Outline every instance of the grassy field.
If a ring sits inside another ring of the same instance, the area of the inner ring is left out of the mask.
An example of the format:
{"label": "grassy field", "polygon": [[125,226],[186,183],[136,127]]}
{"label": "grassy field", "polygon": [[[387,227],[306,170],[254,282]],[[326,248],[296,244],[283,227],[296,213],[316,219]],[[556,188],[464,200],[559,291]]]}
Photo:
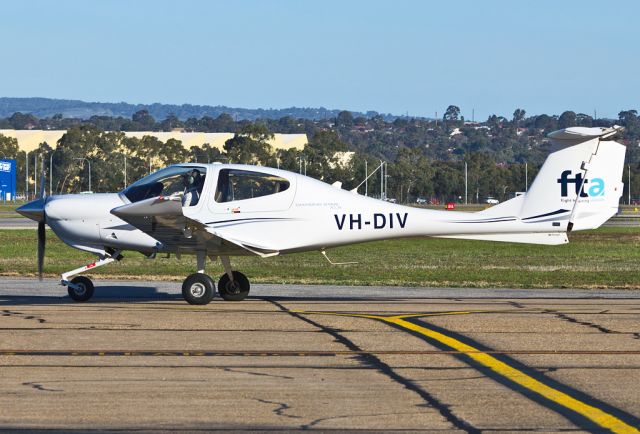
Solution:
{"label": "grassy field", "polygon": [[[307,253],[264,259],[253,257],[234,258],[232,264],[257,283],[287,283],[467,287],[556,288],[640,288],[640,232],[638,228],[613,227],[571,234],[571,243],[563,246],[547,246],[440,239],[409,239],[378,242],[333,249],[327,253],[333,261],[359,261],[356,265],[332,266],[318,253]],[[194,256],[183,256],[182,260],[161,258],[150,260],[136,253],[125,254],[125,259],[119,263],[110,264],[89,274],[97,277],[174,280],[180,281],[195,268]],[[36,267],[36,232],[32,230],[1,230],[0,235],[0,276],[34,276]],[[45,274],[52,277],[93,260],[92,256],[67,247],[48,230],[47,253],[45,263]],[[216,277],[223,272],[221,266],[217,263],[208,266],[208,273]]]}

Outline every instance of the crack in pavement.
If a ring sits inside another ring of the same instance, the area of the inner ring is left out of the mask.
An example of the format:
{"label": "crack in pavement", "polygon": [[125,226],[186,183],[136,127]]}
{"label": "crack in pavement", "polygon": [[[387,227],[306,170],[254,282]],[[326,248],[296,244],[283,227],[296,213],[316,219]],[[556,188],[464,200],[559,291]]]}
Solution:
{"label": "crack in pavement", "polygon": [[54,389],[46,388],[42,383],[32,382],[25,382],[21,384],[24,386],[28,386],[40,391],[57,392],[62,392],[65,390],[61,389]]}
{"label": "crack in pavement", "polygon": [[552,313],[558,318],[568,322],[586,326],[607,334],[621,334],[620,332],[612,330],[600,325],[596,324],[592,322],[584,321],[579,320],[568,315],[564,313],[549,311]]}
{"label": "crack in pavement", "polygon": [[221,369],[226,372],[239,373],[256,376],[262,376],[276,378],[292,380],[294,379],[294,377],[264,373],[249,371],[247,371],[225,367],[225,368],[216,367],[214,368]]}
{"label": "crack in pavement", "polygon": [[301,416],[284,414],[284,412],[291,409],[291,406],[285,403],[275,401],[271,401],[258,398],[253,399],[261,403],[278,405],[279,406],[272,410],[272,412],[279,416],[296,419],[302,418]]}
{"label": "crack in pavement", "polygon": [[404,415],[411,415],[420,414],[417,412],[402,412],[398,413],[380,413],[358,414],[344,415],[336,416],[321,418],[316,419],[307,424],[301,426],[300,428],[304,430],[311,429],[323,422],[340,419],[350,418],[383,416]]}
{"label": "crack in pavement", "polygon": [[27,320],[35,320],[42,324],[46,322],[46,320],[42,318],[33,315],[29,315],[21,312],[8,310],[9,309],[4,309],[3,311],[2,309],[0,316],[7,317],[15,317]]}

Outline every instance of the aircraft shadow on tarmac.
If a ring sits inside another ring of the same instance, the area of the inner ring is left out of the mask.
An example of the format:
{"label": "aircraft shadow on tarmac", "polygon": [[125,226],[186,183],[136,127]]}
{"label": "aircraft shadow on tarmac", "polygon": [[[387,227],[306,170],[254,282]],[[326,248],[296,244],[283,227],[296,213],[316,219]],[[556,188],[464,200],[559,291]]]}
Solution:
{"label": "aircraft shadow on tarmac", "polygon": [[[157,301],[172,301],[185,302],[180,293],[170,293],[160,290],[154,286],[104,285],[106,286],[96,286],[94,298],[85,304],[114,303],[141,303]],[[255,295],[247,297],[247,301],[252,301],[260,300],[264,301],[313,302],[323,301],[330,302],[334,301],[343,302],[372,301],[401,301],[405,297],[392,297],[340,295],[329,296],[325,295],[312,295],[308,296],[292,295]],[[60,295],[0,295],[0,306],[17,305],[48,305],[71,304],[82,305],[86,303],[76,303],[67,295],[65,290],[61,290]],[[219,297],[215,297],[211,304],[223,302]]]}
{"label": "aircraft shadow on tarmac", "polygon": [[[49,305],[70,304],[85,305],[104,303],[138,303],[171,301],[184,302],[183,296],[179,293],[170,293],[160,290],[154,286],[104,285],[106,286],[96,286],[94,297],[88,303],[76,303],[62,289],[59,295],[0,295],[0,306],[17,305]],[[407,297],[389,297],[365,295],[361,296],[347,295],[311,295],[307,296],[297,295],[275,295],[250,295],[245,301],[270,301],[293,302],[347,302],[370,301],[406,301]],[[210,304],[223,303],[229,303],[216,296]]]}
{"label": "aircraft shadow on tarmac", "polygon": [[[184,300],[180,294],[172,294],[159,291],[156,287],[150,286],[110,286],[96,286],[95,295],[88,304],[102,303],[125,302],[130,303],[156,301],[179,301]],[[72,304],[83,304],[74,302],[66,293],[66,291],[61,291],[60,296],[20,295],[0,295],[0,306],[5,305],[23,305]]]}

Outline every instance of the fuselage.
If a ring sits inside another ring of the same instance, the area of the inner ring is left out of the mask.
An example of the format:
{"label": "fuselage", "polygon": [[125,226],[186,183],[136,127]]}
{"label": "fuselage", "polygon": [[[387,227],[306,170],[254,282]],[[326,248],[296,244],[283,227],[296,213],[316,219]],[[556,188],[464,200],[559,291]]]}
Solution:
{"label": "fuselage", "polygon": [[[566,225],[552,226],[548,223],[535,220],[525,222],[511,214],[497,215],[421,209],[399,205],[357,194],[296,173],[265,167],[219,164],[182,164],[174,167],[196,169],[206,174],[202,183],[197,203],[184,205],[182,209],[184,216],[201,223],[234,239],[249,240],[252,245],[262,246],[284,253],[307,251],[355,243],[401,237],[533,232],[564,232]],[[171,246],[164,246],[151,236],[111,214],[111,210],[129,203],[151,193],[144,191],[145,183],[141,188],[108,194],[81,194],[54,196],[47,199],[45,207],[46,222],[61,240],[73,247],[99,254],[107,250],[132,250],[147,253],[172,250]],[[253,174],[251,192],[241,197],[231,195],[222,200],[220,190],[231,188],[222,183],[221,174],[233,173],[242,175],[243,172]],[[276,192],[262,192],[256,182],[261,174],[271,182],[278,178],[285,187]]]}

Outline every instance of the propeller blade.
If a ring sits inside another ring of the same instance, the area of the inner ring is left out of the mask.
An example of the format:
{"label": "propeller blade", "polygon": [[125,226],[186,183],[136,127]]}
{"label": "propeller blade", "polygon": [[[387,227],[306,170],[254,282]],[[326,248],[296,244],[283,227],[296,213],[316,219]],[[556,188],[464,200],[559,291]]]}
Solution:
{"label": "propeller blade", "polygon": [[45,250],[46,232],[45,228],[45,224],[43,221],[38,223],[38,241],[37,256],[37,260],[38,272],[39,280],[42,281],[43,277],[43,267]]}

